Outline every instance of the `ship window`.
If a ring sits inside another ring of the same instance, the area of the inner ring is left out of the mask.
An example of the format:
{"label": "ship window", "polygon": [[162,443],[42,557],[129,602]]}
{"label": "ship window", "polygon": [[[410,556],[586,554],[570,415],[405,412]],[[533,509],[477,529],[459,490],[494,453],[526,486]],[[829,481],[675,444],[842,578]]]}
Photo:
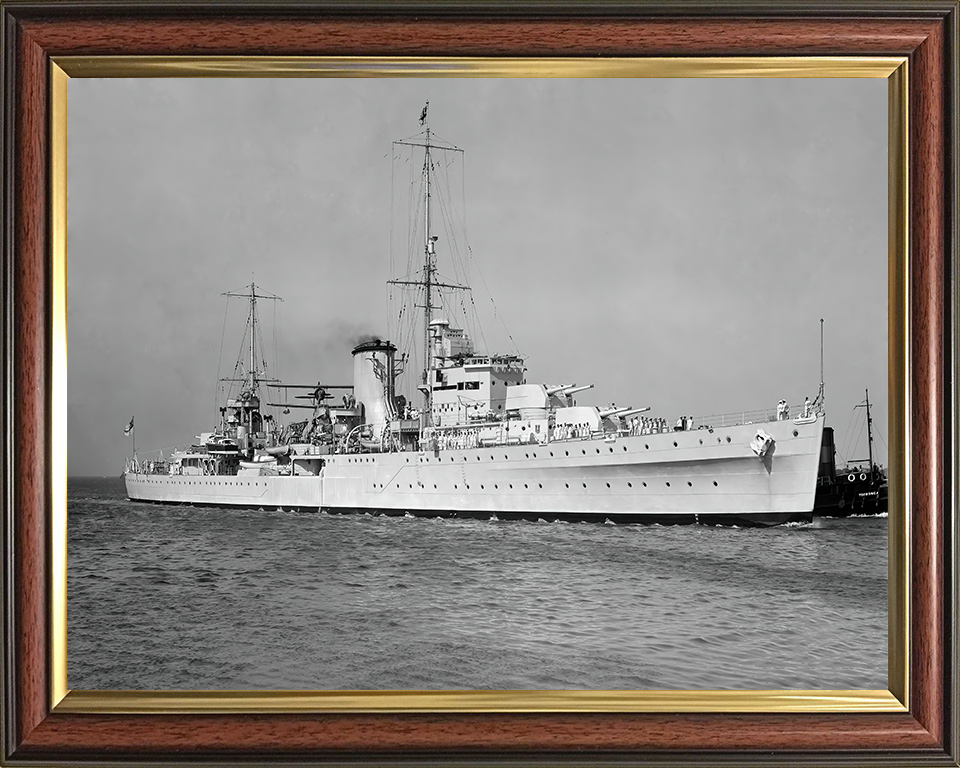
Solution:
{"label": "ship window", "polygon": [[645,444],[645,449],[649,449],[649,445],[647,444]]}
{"label": "ship window", "polygon": [[703,440],[701,438],[699,441],[700,446],[701,445],[703,444]]}
{"label": "ship window", "polygon": [[608,483],[610,482],[606,483],[606,487],[609,488],[610,488],[610,483]]}
{"label": "ship window", "polygon": [[731,439],[728,435],[726,439],[729,444],[731,441]]}
{"label": "ship window", "polygon": [[627,482],[628,488],[632,488],[633,487],[631,482]]}
{"label": "ship window", "polygon": [[586,488],[587,486],[587,484],[586,483],[582,483],[583,488]]}
{"label": "ship window", "polygon": [[528,484],[525,483],[524,486],[525,489],[528,489]]}
{"label": "ship window", "polygon": [[798,431],[796,430],[793,431],[793,436],[796,437],[798,436]]}
{"label": "ship window", "polygon": [[513,487],[512,483],[510,484],[509,485],[509,489],[513,489]]}
{"label": "ship window", "polygon": [[647,483],[645,482],[642,483],[643,487],[647,487]]}
{"label": "ship window", "polygon": [[713,485],[716,487],[718,486],[718,482],[717,481],[713,481]]}
{"label": "ship window", "polygon": [[675,440],[673,443],[674,447],[678,447],[678,444]]}
{"label": "ship window", "polygon": [[484,489],[484,485],[482,483],[480,486],[481,491],[482,490]]}
{"label": "ship window", "polygon": [[496,489],[498,489],[498,484],[495,484],[494,487]]}
{"label": "ship window", "polygon": [[669,487],[671,486],[670,482],[666,482],[666,486]]}
{"label": "ship window", "polygon": [[612,453],[614,450],[613,446],[608,449],[610,450],[608,451]]}
{"label": "ship window", "polygon": [[569,451],[565,451],[565,455],[568,456],[569,456]]}
{"label": "ship window", "polygon": [[600,450],[598,447],[596,450],[597,455],[598,454],[600,454]]}
{"label": "ship window", "polygon": [[692,487],[692,482],[688,481],[688,487]]}
{"label": "ship window", "polygon": [[541,490],[543,487],[542,483],[538,483],[538,486]]}

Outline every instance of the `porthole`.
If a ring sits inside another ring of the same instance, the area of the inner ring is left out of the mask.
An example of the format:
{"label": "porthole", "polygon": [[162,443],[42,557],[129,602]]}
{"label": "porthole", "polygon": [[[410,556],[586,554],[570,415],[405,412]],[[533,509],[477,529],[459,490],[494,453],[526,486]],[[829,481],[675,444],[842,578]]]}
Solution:
{"label": "porthole", "polygon": [[551,450],[549,453],[550,457],[554,457],[554,454]]}
{"label": "porthole", "polygon": [[645,444],[645,449],[649,449],[649,445],[647,444]]}
{"label": "porthole", "polygon": [[437,485],[435,484],[433,485],[434,489],[437,489]]}
{"label": "porthole", "polygon": [[726,440],[728,444],[729,443],[732,441],[731,438],[732,437],[727,436]]}
{"label": "porthole", "polygon": [[674,440],[673,445],[674,447],[678,447],[678,443],[675,441]]}
{"label": "porthole", "polygon": [[671,486],[670,482],[666,482],[666,487],[671,487]]}
{"label": "porthole", "polygon": [[528,489],[528,484],[525,483],[524,486],[525,489]]}
{"label": "porthole", "polygon": [[476,457],[479,462],[481,459],[481,458],[478,454],[477,457]]}
{"label": "porthole", "polygon": [[584,456],[586,452],[585,449],[582,449],[582,453]]}
{"label": "porthole", "polygon": [[633,487],[631,482],[627,482],[628,488],[632,488]]}
{"label": "porthole", "polygon": [[713,483],[714,487],[718,487],[718,483],[717,481],[713,481]]}
{"label": "porthole", "polygon": [[596,452],[599,456],[600,452],[600,449],[598,448],[597,447]]}
{"label": "porthole", "polygon": [[513,487],[512,483],[510,484],[509,485],[509,489],[513,489]]}
{"label": "porthole", "polygon": [[505,454],[504,457],[505,461],[506,460],[508,459],[508,455]]}
{"label": "porthole", "polygon": [[569,483],[565,483],[565,488],[569,489]]}
{"label": "porthole", "polygon": [[793,430],[793,433],[792,433],[794,437],[798,437],[798,433],[799,434],[797,430]]}
{"label": "porthole", "polygon": [[606,487],[609,488],[611,487],[609,481],[607,484],[606,482]]}
{"label": "porthole", "polygon": [[495,484],[494,487],[496,489],[498,489],[498,484]]}
{"label": "porthole", "polygon": [[701,438],[699,441],[700,446],[701,445],[703,445],[703,441]]}
{"label": "porthole", "polygon": [[482,483],[480,486],[481,491],[482,490],[484,489],[484,485]]}
{"label": "porthole", "polygon": [[582,483],[582,487],[585,489],[587,488],[587,484],[586,483]]}
{"label": "porthole", "polygon": [[529,459],[530,457],[529,453],[525,453],[525,458]]}
{"label": "porthole", "polygon": [[458,485],[456,484],[454,484],[454,489],[458,489]]}
{"label": "porthole", "polygon": [[692,482],[688,481],[688,487],[692,487]]}
{"label": "porthole", "polygon": [[538,483],[538,488],[542,489],[543,487],[544,486],[540,483]]}
{"label": "porthole", "polygon": [[565,451],[565,456],[569,456],[569,451]]}

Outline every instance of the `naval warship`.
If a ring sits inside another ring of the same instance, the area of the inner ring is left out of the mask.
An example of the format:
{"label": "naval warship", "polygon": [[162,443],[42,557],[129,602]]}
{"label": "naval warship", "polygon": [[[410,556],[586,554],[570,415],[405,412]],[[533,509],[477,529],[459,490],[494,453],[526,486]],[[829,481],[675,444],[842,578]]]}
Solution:
{"label": "naval warship", "polygon": [[[249,340],[243,374],[227,380],[235,388],[219,409],[219,421],[190,446],[151,460],[135,454],[127,460],[123,475],[129,500],[174,504],[399,515],[674,524],[772,525],[812,519],[824,428],[823,397],[791,409],[784,400],[772,408],[706,417],[654,417],[649,407],[583,406],[575,398],[593,384],[530,381],[521,355],[478,351],[470,334],[443,313],[442,292],[469,287],[444,282],[438,271],[438,239],[432,228],[433,154],[462,150],[432,136],[425,108],[421,115],[422,131],[411,140],[395,142],[422,151],[422,262],[413,277],[391,280],[391,284],[417,292],[420,367],[415,397],[402,395],[398,383],[411,358],[388,339],[368,338],[353,346],[353,381],[341,384],[282,384],[268,376],[256,353],[258,302],[278,299],[255,284],[227,296],[243,296],[248,303]],[[267,406],[307,408],[307,418],[286,423],[267,412]],[[267,403],[264,392],[300,391],[302,403]]]}

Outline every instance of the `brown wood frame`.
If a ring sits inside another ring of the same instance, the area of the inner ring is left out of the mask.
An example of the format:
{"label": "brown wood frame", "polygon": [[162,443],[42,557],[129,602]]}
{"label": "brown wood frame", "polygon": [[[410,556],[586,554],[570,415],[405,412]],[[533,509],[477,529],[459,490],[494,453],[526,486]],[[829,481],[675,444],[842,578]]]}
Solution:
{"label": "brown wood frame", "polygon": [[[546,5],[468,3],[394,7],[310,3],[69,0],[38,2],[2,0],[2,148],[3,436],[3,728],[0,760],[6,764],[192,762],[254,763],[279,762],[458,764],[717,764],[958,765],[956,500],[957,482],[957,1],[789,2],[771,5],[722,0],[718,3]],[[50,285],[48,213],[48,121],[51,56],[125,54],[589,56],[806,55],[903,55],[910,59],[910,356],[911,482],[910,711],[902,714],[393,714],[99,715],[50,712],[48,552],[50,497]]]}

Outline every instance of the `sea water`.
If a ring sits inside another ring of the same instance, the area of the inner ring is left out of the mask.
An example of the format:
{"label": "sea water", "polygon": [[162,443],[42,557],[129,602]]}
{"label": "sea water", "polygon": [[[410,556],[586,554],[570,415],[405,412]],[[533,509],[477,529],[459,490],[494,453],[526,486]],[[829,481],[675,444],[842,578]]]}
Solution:
{"label": "sea water", "polygon": [[122,480],[97,478],[68,481],[68,686],[75,689],[873,689],[887,688],[887,520],[883,518],[821,519],[812,524],[764,528],[507,522],[162,506],[127,501]]}

